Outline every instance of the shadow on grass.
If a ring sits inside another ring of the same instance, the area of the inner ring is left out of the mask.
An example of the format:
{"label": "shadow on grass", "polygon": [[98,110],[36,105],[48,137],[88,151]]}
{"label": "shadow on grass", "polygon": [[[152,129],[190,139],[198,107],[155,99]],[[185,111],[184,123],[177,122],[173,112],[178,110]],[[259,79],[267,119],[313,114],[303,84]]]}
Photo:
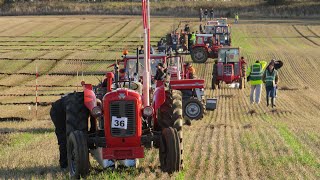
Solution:
{"label": "shadow on grass", "polygon": [[0,172],[1,178],[8,179],[34,179],[32,178],[40,179],[38,178],[42,179],[48,177],[52,178],[53,179],[59,179],[63,178],[65,179],[68,177],[68,173],[64,172],[62,172],[58,166],[32,166],[34,167],[16,168],[0,168]]}
{"label": "shadow on grass", "polygon": [[8,128],[0,128],[0,134],[4,134],[17,133],[23,133],[40,134],[50,133],[54,132],[54,129],[52,128],[28,128],[24,129]]}

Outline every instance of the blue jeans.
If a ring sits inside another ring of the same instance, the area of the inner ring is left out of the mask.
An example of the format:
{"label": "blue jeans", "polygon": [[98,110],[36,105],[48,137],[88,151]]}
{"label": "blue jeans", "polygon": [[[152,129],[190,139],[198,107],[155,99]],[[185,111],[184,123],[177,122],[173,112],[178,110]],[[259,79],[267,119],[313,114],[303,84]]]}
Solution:
{"label": "blue jeans", "polygon": [[266,97],[269,98],[269,97],[274,98],[276,94],[276,87],[270,86],[266,86]]}

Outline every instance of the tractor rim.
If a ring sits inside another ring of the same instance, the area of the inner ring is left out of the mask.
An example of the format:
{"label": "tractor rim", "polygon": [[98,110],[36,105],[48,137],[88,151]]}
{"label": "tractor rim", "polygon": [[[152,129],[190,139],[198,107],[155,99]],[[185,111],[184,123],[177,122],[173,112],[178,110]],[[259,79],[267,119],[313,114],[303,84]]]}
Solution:
{"label": "tractor rim", "polygon": [[192,117],[190,118],[194,118],[198,116],[199,116],[200,112],[200,108],[198,104],[196,103],[190,102],[192,103],[189,103],[186,107],[186,112],[187,116]]}
{"label": "tractor rim", "polygon": [[204,57],[204,53],[203,55],[202,51],[199,51],[199,50],[195,52],[195,55],[196,59],[203,59]]}

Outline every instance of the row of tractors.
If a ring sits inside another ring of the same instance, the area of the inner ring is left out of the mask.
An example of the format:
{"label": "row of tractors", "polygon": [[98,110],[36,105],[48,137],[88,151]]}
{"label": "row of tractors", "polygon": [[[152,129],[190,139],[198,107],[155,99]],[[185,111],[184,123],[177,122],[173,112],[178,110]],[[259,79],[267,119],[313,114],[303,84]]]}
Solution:
{"label": "row of tractors", "polygon": [[[184,57],[178,54],[174,55],[165,53],[150,54],[150,33],[149,0],[142,0],[143,23],[144,33],[144,53],[140,54],[138,50],[134,55],[123,54],[122,60],[115,63],[112,71],[106,73],[105,80],[96,86],[82,82],[83,92],[68,93],[64,98],[65,109],[61,108],[55,116],[66,118],[66,131],[68,164],[71,178],[80,178],[88,175],[90,168],[89,153],[104,168],[110,167],[114,168],[120,165],[135,167],[139,165],[139,158],[144,158],[145,148],[159,148],[160,167],[162,171],[170,173],[180,171],[183,167],[183,128],[184,120],[197,120],[202,119],[206,110],[214,110],[217,102],[215,98],[206,98],[204,94],[205,83],[204,79],[191,79],[188,74]],[[165,64],[167,68],[166,77],[152,84],[159,63]],[[119,69],[125,69],[125,77],[120,76]],[[229,51],[225,54],[229,56]]]}
{"label": "row of tractors", "polygon": [[231,36],[231,25],[227,23],[227,18],[216,18],[216,19],[208,21],[204,27],[200,26],[200,33],[193,34],[191,33],[187,23],[184,30],[180,30],[180,32],[176,30],[166,35],[166,44],[158,43],[158,45],[162,45],[157,49],[171,49],[177,53],[175,54],[190,54],[193,62],[198,63],[204,63],[210,58],[215,59],[213,67],[212,78],[212,89],[220,88],[223,82],[227,84],[235,83],[239,84],[239,89],[245,88],[245,83],[246,63],[240,54],[240,48],[231,46],[232,39]]}

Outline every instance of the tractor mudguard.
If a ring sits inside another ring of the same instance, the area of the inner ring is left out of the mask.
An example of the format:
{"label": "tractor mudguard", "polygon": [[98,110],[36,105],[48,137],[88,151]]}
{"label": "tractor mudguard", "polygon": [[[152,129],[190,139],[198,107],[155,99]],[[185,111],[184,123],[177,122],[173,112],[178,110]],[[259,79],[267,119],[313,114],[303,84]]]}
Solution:
{"label": "tractor mudguard", "polygon": [[198,88],[201,89],[205,87],[205,80],[203,79],[184,79],[180,80],[171,80],[170,83],[171,88],[177,90],[187,90],[194,89]]}
{"label": "tractor mudguard", "polygon": [[154,110],[156,110],[164,103],[166,99],[165,96],[165,89],[164,85],[160,85],[162,86],[157,87],[154,93],[153,98],[153,106]]}
{"label": "tractor mudguard", "polygon": [[90,110],[91,113],[93,109],[93,108],[97,106],[96,96],[92,89],[92,85],[90,84],[85,84],[83,85],[84,97],[84,103],[86,107]]}

